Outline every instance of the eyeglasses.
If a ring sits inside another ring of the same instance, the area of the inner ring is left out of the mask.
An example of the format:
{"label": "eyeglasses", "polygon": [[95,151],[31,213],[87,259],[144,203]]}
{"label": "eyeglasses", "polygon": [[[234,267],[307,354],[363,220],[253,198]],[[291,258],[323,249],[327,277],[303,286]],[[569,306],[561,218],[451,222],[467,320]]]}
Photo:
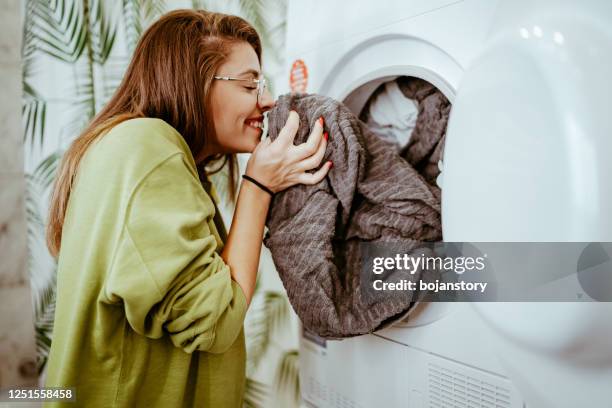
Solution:
{"label": "eyeglasses", "polygon": [[265,78],[257,79],[252,79],[238,78],[226,76],[214,76],[213,78],[218,80],[235,81],[244,81],[252,83],[256,85],[257,89],[257,102],[259,105],[266,86],[266,82]]}

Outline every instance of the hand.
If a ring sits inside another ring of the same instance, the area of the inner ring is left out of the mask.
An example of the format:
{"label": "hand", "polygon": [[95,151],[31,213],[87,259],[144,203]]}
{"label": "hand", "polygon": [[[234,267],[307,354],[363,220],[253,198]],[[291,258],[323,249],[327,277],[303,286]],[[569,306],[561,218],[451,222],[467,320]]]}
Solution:
{"label": "hand", "polygon": [[269,138],[263,139],[255,148],[247,164],[245,174],[255,179],[276,193],[296,184],[303,184],[312,185],[318,183],[325,177],[332,166],[333,162],[329,161],[314,173],[307,173],[307,170],[315,169],[319,166],[324,156],[327,144],[327,138],[323,136],[323,126],[318,119],[307,141],[297,146],[292,145],[299,126],[299,117],[296,111],[291,111],[285,125],[273,143]]}

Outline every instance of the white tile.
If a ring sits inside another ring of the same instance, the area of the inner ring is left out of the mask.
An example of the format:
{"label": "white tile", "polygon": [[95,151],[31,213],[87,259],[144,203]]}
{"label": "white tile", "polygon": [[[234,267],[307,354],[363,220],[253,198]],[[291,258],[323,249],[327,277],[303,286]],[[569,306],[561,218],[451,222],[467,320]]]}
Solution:
{"label": "white tile", "polygon": [[21,83],[21,68],[19,62],[9,62],[11,63],[0,62],[0,91],[2,94],[0,100],[0,172],[18,172],[23,170],[23,134],[21,120],[22,88]]}
{"label": "white tile", "polygon": [[25,189],[23,175],[15,174],[0,173],[0,287],[16,285],[29,285],[29,281],[26,267],[27,263],[27,230],[25,218],[24,193]]}

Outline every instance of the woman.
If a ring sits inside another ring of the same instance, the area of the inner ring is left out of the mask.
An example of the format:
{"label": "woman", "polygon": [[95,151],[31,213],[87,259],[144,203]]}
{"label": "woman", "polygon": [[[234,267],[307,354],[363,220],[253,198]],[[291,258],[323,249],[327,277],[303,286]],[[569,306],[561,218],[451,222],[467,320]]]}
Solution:
{"label": "woman", "polygon": [[[295,184],[314,184],[324,179],[332,163],[320,165],[327,145],[320,120],[305,144],[292,145],[300,121],[294,111],[276,141],[261,140],[263,113],[275,105],[261,79],[261,43],[255,30],[239,17],[201,11],[181,10],[166,14],[143,34],[122,82],[113,98],[66,152],[53,193],[47,235],[48,247],[58,259],[58,290],[53,342],[48,365],[47,387],[74,387],[79,406],[175,406],[240,407],[245,384],[245,353],[243,321],[254,290],[265,221],[272,194]],[[224,156],[234,174],[235,153],[252,152],[236,202],[234,217],[227,238],[209,189],[204,166]]]}

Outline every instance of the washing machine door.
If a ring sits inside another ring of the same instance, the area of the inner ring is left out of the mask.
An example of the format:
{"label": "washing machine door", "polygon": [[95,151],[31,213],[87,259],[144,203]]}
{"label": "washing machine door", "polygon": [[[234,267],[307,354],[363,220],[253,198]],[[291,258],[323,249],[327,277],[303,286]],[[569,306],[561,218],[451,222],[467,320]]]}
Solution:
{"label": "washing machine door", "polygon": [[[444,160],[444,187],[442,201],[443,230],[446,241],[480,242],[537,241],[549,242],[570,241],[586,242],[612,241],[612,116],[610,110],[612,99],[612,3],[605,1],[513,1],[502,1],[495,20],[497,29],[481,55],[466,72],[458,90],[448,126]],[[612,318],[612,303],[481,303],[473,305],[493,330],[500,334],[500,343],[510,342],[500,355],[530,405],[539,407],[604,406],[609,403],[609,385],[612,381]]]}

